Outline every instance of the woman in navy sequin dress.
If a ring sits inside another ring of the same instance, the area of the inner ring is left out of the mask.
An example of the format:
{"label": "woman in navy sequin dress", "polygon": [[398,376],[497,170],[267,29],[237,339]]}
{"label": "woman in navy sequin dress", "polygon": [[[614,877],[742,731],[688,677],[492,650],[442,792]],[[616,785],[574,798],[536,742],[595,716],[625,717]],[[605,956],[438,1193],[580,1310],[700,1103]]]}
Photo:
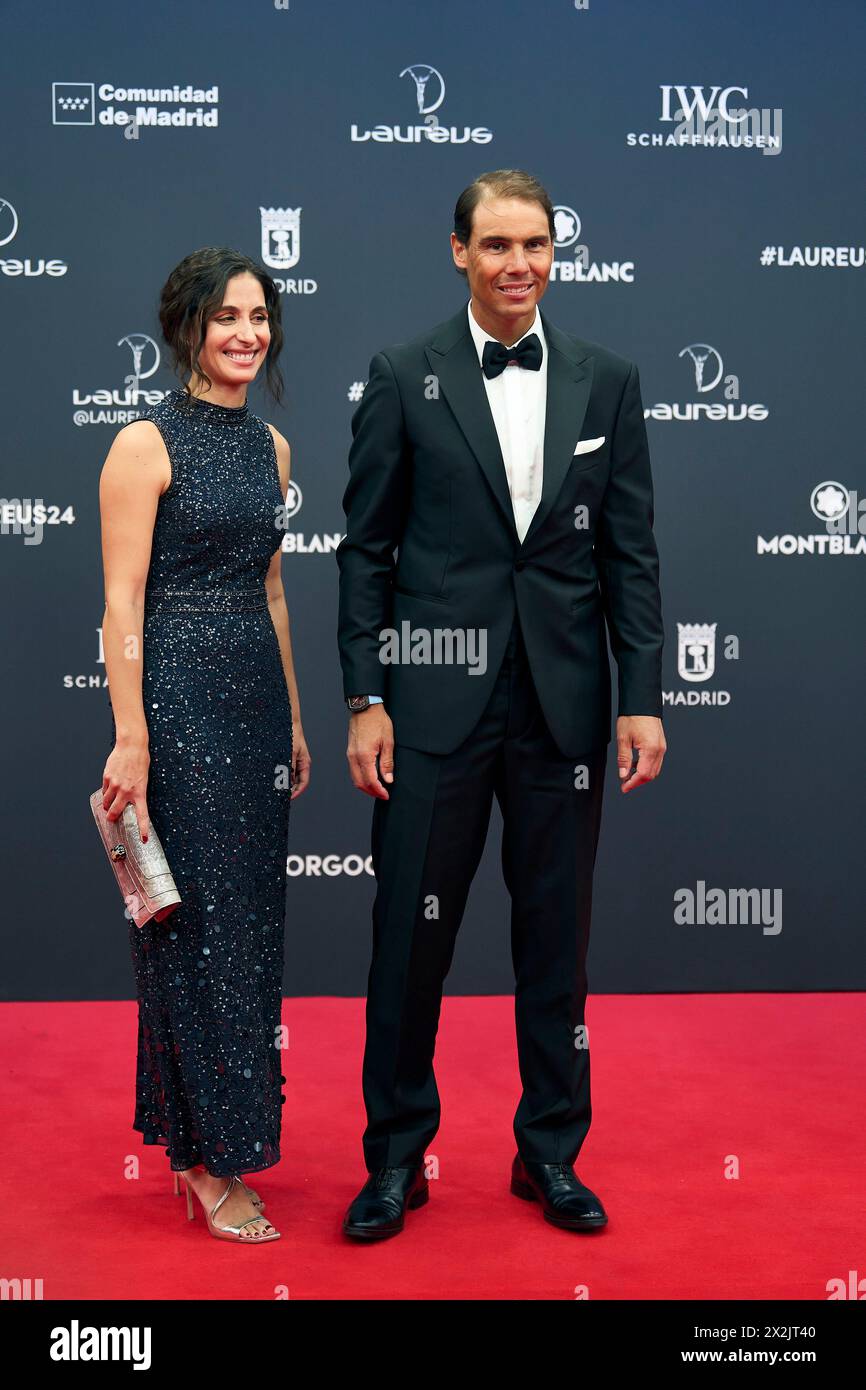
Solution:
{"label": "woman in navy sequin dress", "polygon": [[160,320],[178,370],[189,380],[118,433],[106,461],[100,485],[106,601],[103,631],[112,716],[112,746],[103,777],[103,802],[113,819],[132,801],[144,838],[153,819],[183,901],[166,920],[129,929],[139,1009],[134,1127],[148,1144],[165,1145],[172,1170],[181,1173],[203,1204],[212,1235],[258,1243],[278,1237],[242,1175],[273,1166],[281,1155],[281,1017],[288,807],[309,781],[309,760],[302,729],[280,565],[290,449],[281,435],[249,410],[247,388],[265,362],[270,390],[278,401],[282,387],[275,362],[282,344],[278,290],[262,267],[235,252],[205,247],[175,268],[161,293]]}

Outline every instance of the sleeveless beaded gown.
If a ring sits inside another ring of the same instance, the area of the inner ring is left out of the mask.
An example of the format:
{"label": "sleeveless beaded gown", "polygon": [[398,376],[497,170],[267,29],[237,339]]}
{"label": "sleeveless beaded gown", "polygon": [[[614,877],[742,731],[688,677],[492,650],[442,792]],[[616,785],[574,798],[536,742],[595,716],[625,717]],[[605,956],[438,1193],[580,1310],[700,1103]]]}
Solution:
{"label": "sleeveless beaded gown", "polygon": [[171,461],[172,481],[159,501],[146,588],[143,633],[143,700],[149,735],[148,807],[183,901],[162,923],[128,924],[139,1011],[134,1126],[149,1144],[165,1145],[172,1170],[203,1164],[217,1176],[261,1170],[279,1162],[282,1096],[279,1046],[292,730],[290,702],[275,629],[267,605],[263,579],[283,533],[276,526],[283,499],[272,436],[265,423],[244,407],[222,407],[174,389],[161,403],[140,413],[159,428]]}

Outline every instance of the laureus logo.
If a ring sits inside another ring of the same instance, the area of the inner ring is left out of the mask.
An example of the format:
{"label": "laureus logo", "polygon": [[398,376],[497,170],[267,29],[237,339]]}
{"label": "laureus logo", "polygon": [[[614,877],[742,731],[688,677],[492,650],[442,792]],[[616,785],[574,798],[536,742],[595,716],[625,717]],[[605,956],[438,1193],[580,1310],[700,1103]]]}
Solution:
{"label": "laureus logo", "polygon": [[[20,276],[31,278],[44,276],[59,277],[67,273],[68,265],[60,259],[45,259],[32,260],[28,257],[24,258],[11,258],[0,258],[0,273],[10,278]],[[15,207],[5,198],[0,197],[0,248],[13,241],[19,230],[19,219]]]}
{"label": "laureus logo", "polygon": [[0,197],[0,246],[5,245],[15,238],[18,228],[18,215],[13,205],[4,199]]}
{"label": "laureus logo", "polygon": [[695,388],[698,393],[710,391],[716,387],[723,376],[723,363],[720,355],[715,348],[707,344],[690,344],[681,350],[679,357],[689,356],[694,366]]}
{"label": "laureus logo", "polygon": [[693,421],[699,420],[739,422],[744,420],[761,421],[768,419],[769,409],[761,403],[748,404],[740,400],[740,381],[736,374],[726,373],[720,352],[711,344],[704,342],[693,342],[682,348],[677,355],[689,372],[694,397],[698,398],[718,391],[723,399],[707,400],[693,399],[682,402],[657,402],[644,410],[645,418],[668,422]]}
{"label": "laureus logo", "polygon": [[154,376],[160,366],[161,358],[159,347],[153,338],[143,333],[128,333],[116,342],[116,346],[127,350],[127,362],[130,368],[124,376],[122,389],[111,387],[88,389],[72,388],[73,422],[78,426],[97,424],[124,424],[136,419],[142,406],[156,405],[164,398],[165,392],[157,387],[144,388],[141,383]]}
{"label": "laureus logo", "polygon": [[445,88],[444,79],[438,70],[426,64],[414,64],[403,69],[399,77],[410,76],[415,83],[418,113],[422,115],[429,115],[436,111],[444,100]]}
{"label": "laureus logo", "polygon": [[159,367],[161,358],[158,344],[148,334],[127,334],[118,341],[117,347],[127,346],[132,356],[132,370],[124,379],[128,388],[137,394],[140,381],[154,375]]}
{"label": "laureus logo", "polygon": [[401,126],[397,124],[380,124],[370,127],[353,122],[350,128],[350,140],[354,143],[372,142],[382,143],[421,144],[425,142],[436,144],[486,144],[492,140],[492,133],[487,127],[449,126],[441,124],[435,113],[442,107],[445,94],[445,81],[440,71],[431,65],[424,63],[413,63],[403,68],[398,75],[400,79],[410,79],[413,85],[417,114],[424,123]]}

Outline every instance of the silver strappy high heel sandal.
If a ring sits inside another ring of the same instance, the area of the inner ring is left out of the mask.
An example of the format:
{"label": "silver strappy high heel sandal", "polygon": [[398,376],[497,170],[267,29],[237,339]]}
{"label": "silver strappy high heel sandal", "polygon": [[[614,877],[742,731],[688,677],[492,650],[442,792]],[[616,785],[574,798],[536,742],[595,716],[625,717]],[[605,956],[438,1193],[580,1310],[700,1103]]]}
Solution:
{"label": "silver strappy high heel sandal", "polygon": [[[242,1176],[239,1179],[249,1196],[251,1201],[259,1210],[260,1214],[264,1214],[265,1208],[265,1203],[263,1199],[259,1197],[258,1193],[244,1182]],[[178,1171],[172,1169],[173,1179],[173,1190],[175,1196],[181,1196],[180,1179],[180,1175]]]}
{"label": "silver strappy high heel sandal", "polygon": [[[242,1234],[244,1228],[261,1219],[259,1214],[237,1225],[219,1226],[215,1223],[215,1216],[236,1185],[245,1186],[237,1175],[231,1175],[226,1188],[209,1213],[204,1209],[209,1233],[216,1238],[252,1245],[265,1243],[281,1238],[281,1233],[275,1230],[265,1233]],[[195,1212],[193,1200],[193,1189],[188,1179],[184,1178],[187,1198],[187,1215],[190,1220],[194,1219]]]}

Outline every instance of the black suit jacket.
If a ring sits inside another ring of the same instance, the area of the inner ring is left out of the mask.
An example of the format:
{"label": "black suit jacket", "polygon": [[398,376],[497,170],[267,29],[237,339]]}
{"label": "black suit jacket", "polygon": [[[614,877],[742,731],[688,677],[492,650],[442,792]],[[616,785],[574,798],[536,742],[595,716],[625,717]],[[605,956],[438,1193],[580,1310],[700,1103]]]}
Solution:
{"label": "black suit jacket", "polygon": [[[502,456],[465,307],[431,331],[373,356],[363,399],[353,415],[350,478],[343,501],[348,530],[336,553],[340,572],[338,640],[346,695],[380,694],[394,723],[396,742],[436,754],[450,753],[469,735],[489,699],[517,609],[536,690],[551,732],[564,757],[577,757],[611,740],[611,690],[605,623],[618,669],[619,715],[661,715],[661,662],[663,638],[650,464],[637,367],[613,352],[560,331],[541,314],[549,351],[542,497],[522,545],[516,530]],[[485,629],[487,646],[485,673],[469,675],[469,665],[382,664],[380,633],[409,621],[412,629]],[[576,443],[604,436],[604,442],[590,452],[574,454]],[[577,509],[586,507],[587,525],[576,527]]]}

